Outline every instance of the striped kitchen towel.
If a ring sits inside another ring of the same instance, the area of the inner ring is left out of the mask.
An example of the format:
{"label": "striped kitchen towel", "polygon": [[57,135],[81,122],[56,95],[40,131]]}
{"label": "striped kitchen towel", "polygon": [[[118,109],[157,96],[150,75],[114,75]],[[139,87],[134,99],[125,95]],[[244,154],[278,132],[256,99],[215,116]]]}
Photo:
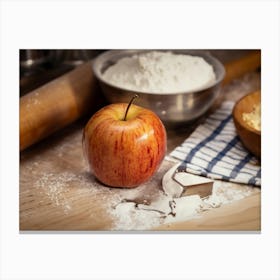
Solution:
{"label": "striped kitchen towel", "polygon": [[211,115],[207,118],[205,122],[201,125],[179,146],[169,154],[169,159],[174,159],[181,162],[180,166],[177,168],[177,172],[187,172],[211,178],[257,186],[261,186],[261,167],[259,161],[250,153],[244,148],[236,132],[232,117],[233,102],[226,101]]}

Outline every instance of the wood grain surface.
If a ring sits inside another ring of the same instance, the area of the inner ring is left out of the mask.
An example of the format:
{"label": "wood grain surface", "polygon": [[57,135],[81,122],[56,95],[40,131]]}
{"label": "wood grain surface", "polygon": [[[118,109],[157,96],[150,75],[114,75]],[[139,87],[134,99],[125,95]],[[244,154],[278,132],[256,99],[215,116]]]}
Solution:
{"label": "wood grain surface", "polygon": [[[128,189],[110,188],[102,185],[91,175],[84,157],[81,144],[82,136],[83,122],[78,122],[49,139],[26,151],[21,155],[20,174],[20,230],[82,230],[105,231],[118,229],[119,218],[114,217],[114,207],[125,198],[137,201],[153,201],[162,190],[161,180],[163,176],[175,163],[165,160],[156,174],[150,181],[134,189]],[[212,209],[202,213],[191,221],[163,225],[153,228],[148,228],[144,230],[196,230],[260,230],[260,195],[256,194],[216,209]],[[169,137],[169,147],[177,146],[178,139]],[[243,185],[228,183],[229,187],[243,189]]]}
{"label": "wood grain surface", "polygon": [[245,198],[241,200],[235,201],[229,204],[224,205],[219,208],[214,209],[205,212],[198,218],[187,221],[170,224],[165,224],[158,227],[153,230],[186,231],[186,230],[199,231],[245,231],[257,231],[261,230],[261,197],[260,193]]}
{"label": "wood grain surface", "polygon": [[[162,191],[161,180],[163,175],[174,164],[165,160],[156,174],[150,181],[132,190],[108,188],[102,185],[89,173],[87,164],[84,157],[81,143],[83,127],[88,119],[84,118],[61,130],[49,137],[20,153],[20,191],[19,196],[20,212],[19,229],[23,231],[30,230],[75,230],[110,231],[116,229],[120,220],[115,214],[114,210],[116,206],[123,198],[127,198],[142,201],[151,201]],[[260,193],[204,212],[199,217],[187,221],[171,224],[162,224],[158,226],[150,226],[146,230],[160,230],[164,231],[185,230],[250,230],[259,231],[261,226],[260,199]],[[260,74],[255,72],[248,75],[224,87],[222,94],[223,99],[232,100],[237,100],[243,95],[260,88]],[[195,124],[175,130],[168,130],[168,153],[185,140],[189,134],[193,131],[197,124]],[[231,184],[234,188],[242,188],[242,186]]]}

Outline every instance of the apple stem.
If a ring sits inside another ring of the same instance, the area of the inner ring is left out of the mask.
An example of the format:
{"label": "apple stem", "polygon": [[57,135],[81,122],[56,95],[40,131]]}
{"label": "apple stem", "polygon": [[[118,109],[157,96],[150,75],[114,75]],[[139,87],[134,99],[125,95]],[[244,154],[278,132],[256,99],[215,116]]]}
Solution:
{"label": "apple stem", "polygon": [[132,103],[135,99],[139,97],[136,93],[132,98],[127,107],[123,121],[126,121],[126,116],[127,118],[128,111]]}

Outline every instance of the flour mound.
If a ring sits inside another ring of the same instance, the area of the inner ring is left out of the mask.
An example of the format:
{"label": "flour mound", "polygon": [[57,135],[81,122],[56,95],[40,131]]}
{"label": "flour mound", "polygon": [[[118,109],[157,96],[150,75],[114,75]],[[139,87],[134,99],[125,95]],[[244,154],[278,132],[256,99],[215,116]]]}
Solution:
{"label": "flour mound", "polygon": [[215,82],[216,77],[212,66],[205,61],[202,57],[180,54],[174,54],[170,52],[151,51],[151,52],[136,54],[131,57],[124,57],[117,61],[117,63],[111,66],[104,72],[103,77],[110,84],[130,90],[141,92],[158,93],[164,94],[165,93],[173,93],[186,92],[201,89],[208,86]]}

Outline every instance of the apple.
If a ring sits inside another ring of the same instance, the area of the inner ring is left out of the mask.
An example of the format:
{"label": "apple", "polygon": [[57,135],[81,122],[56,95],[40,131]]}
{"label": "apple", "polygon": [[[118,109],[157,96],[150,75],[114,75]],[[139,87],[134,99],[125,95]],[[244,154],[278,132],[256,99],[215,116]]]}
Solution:
{"label": "apple", "polygon": [[108,186],[113,187],[123,187],[130,188],[135,187],[150,179],[159,167],[165,155],[167,143],[165,127],[157,115],[152,111],[133,104],[133,100],[139,96],[135,95],[132,99],[129,104],[123,103],[111,104],[102,108],[93,115],[84,128],[83,137],[83,147],[85,156],[87,159],[92,173],[99,181]]}

